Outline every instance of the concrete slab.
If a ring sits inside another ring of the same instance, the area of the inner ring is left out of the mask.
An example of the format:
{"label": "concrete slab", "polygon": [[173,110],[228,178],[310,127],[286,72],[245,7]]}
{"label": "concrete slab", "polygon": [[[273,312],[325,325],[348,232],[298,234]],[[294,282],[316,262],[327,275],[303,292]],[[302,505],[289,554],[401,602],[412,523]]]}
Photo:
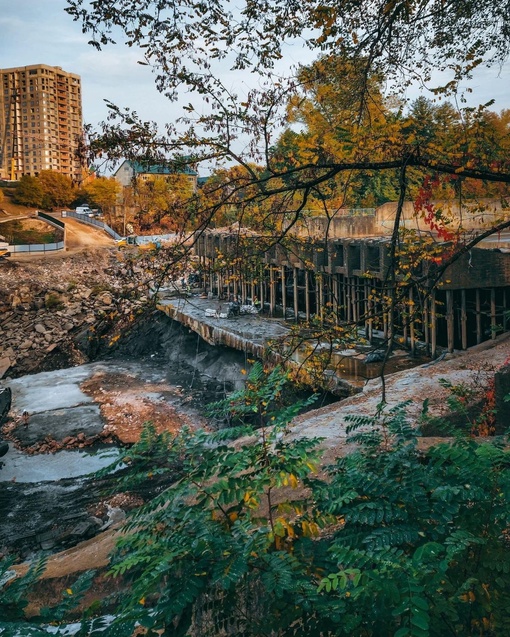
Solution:
{"label": "concrete slab", "polygon": [[11,408],[21,413],[25,410],[32,414],[40,413],[48,410],[65,409],[92,402],[91,398],[84,394],[79,388],[79,383],[83,382],[89,375],[88,365],[73,368],[36,374],[9,381],[13,396]]}
{"label": "concrete slab", "polygon": [[226,313],[228,303],[212,299],[203,299],[196,297],[189,297],[180,299],[162,300],[158,302],[158,308],[169,316],[185,325],[197,333],[207,342],[212,345],[222,345],[253,354],[261,358],[269,340],[280,338],[289,334],[291,330],[277,319],[263,318],[258,315],[242,315],[231,318],[217,318],[213,316],[206,316],[206,310],[211,309],[220,312]]}
{"label": "concrete slab", "polygon": [[69,436],[76,436],[85,431],[88,438],[102,433],[104,425],[98,405],[79,405],[67,409],[51,410],[31,415],[28,426],[19,426],[16,430],[16,437],[23,446],[29,446],[37,442],[43,441],[47,436],[59,442]]}
{"label": "concrete slab", "polygon": [[15,449],[11,444],[9,451],[2,459],[4,465],[0,472],[1,482],[15,481],[19,483],[39,483],[83,476],[99,470],[114,462],[122,451],[115,447],[103,448],[99,451],[84,451],[80,450],[60,451],[55,454],[37,455],[29,456]]}

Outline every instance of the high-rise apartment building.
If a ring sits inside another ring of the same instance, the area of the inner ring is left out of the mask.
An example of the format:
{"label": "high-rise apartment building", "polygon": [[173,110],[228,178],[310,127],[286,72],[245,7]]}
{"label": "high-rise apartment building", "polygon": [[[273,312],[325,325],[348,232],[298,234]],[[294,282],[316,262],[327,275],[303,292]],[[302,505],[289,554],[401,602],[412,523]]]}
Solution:
{"label": "high-rise apartment building", "polygon": [[41,170],[53,170],[66,175],[76,182],[81,182],[83,174],[83,166],[77,152],[81,144],[83,132],[81,95],[81,81],[78,75],[66,72],[59,67],[43,65],[32,65],[21,67],[0,69],[0,178],[9,179],[18,179],[24,175],[36,176]]}

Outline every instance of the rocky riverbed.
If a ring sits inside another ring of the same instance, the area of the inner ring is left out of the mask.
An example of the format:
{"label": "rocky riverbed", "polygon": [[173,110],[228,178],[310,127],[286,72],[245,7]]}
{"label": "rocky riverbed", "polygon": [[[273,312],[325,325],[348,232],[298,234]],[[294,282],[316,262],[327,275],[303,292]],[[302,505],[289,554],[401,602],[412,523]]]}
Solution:
{"label": "rocky riverbed", "polygon": [[114,477],[97,480],[87,474],[105,466],[126,452],[127,447],[138,440],[145,423],[151,422],[157,430],[174,432],[184,426],[207,426],[202,414],[204,405],[223,396],[244,379],[242,369],[246,363],[241,353],[209,346],[180,325],[163,316],[138,327],[137,333],[123,342],[112,359],[0,381],[0,386],[12,391],[12,404],[0,437],[9,442],[9,451],[2,459],[0,501],[0,553],[13,553],[27,557],[40,550],[51,551],[61,550],[93,536],[110,525],[113,511],[115,519],[121,518],[130,507],[140,504],[164,486],[155,480],[151,488],[138,492],[122,492],[106,496],[105,491]]}

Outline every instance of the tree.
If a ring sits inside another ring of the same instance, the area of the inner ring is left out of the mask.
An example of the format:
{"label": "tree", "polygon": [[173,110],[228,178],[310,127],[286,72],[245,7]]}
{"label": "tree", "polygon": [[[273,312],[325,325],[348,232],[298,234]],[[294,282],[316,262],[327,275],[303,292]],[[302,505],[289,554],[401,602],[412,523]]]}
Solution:
{"label": "tree", "polygon": [[57,207],[66,207],[71,204],[75,197],[75,192],[71,178],[63,174],[50,170],[45,170],[40,172],[37,178],[43,192],[43,199],[42,206],[47,209],[51,209]]}
{"label": "tree", "polygon": [[43,204],[44,192],[39,180],[35,177],[24,175],[21,178],[14,191],[14,200],[17,204],[33,207],[42,207]]}
{"label": "tree", "polygon": [[151,178],[139,180],[132,186],[134,202],[138,210],[134,218],[142,231],[158,227],[173,232],[184,232],[188,227],[192,216],[194,192],[190,183],[185,174],[175,173],[163,176],[157,175]]}
{"label": "tree", "polygon": [[118,181],[113,178],[99,177],[87,183],[83,188],[83,190],[87,197],[90,205],[97,207],[106,212],[111,212],[111,210],[117,203],[119,194],[121,190],[121,186]]}

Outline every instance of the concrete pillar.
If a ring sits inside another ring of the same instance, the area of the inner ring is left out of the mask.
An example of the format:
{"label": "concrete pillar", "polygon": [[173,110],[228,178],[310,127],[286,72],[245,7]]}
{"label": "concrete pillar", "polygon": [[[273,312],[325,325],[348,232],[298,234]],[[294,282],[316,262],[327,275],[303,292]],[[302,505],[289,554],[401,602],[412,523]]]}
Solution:
{"label": "concrete pillar", "polygon": [[429,309],[429,300],[426,296],[424,300],[423,317],[423,329],[424,337],[426,348],[426,352],[429,357],[431,353],[430,350],[430,332]]}
{"label": "concrete pillar", "polygon": [[298,270],[295,266],[293,269],[293,291],[294,313],[294,319],[296,323],[298,320]]}
{"label": "concrete pillar", "polygon": [[309,287],[309,274],[308,270],[305,270],[305,304],[306,322],[310,321],[310,308]]}
{"label": "concrete pillar", "polygon": [[416,350],[415,327],[415,314],[414,295],[413,290],[411,287],[409,290],[409,318],[410,340],[411,354],[414,355]]}
{"label": "concrete pillar", "polygon": [[466,297],[466,292],[463,288],[461,291],[461,333],[462,349],[465,350],[467,349],[467,320]]}
{"label": "concrete pillar", "polygon": [[346,319],[349,324],[353,319],[352,293],[351,278],[347,277],[345,282],[346,292]]}
{"label": "concrete pillar", "polygon": [[373,334],[374,312],[374,305],[373,300],[371,297],[372,293],[371,291],[372,289],[370,285],[368,285],[366,298],[367,306],[367,318],[366,337],[371,345],[373,341]]}
{"label": "concrete pillar", "polygon": [[447,347],[449,352],[453,352],[454,348],[454,317],[453,290],[446,290],[446,310],[447,332]]}
{"label": "concrete pillar", "polygon": [[322,274],[319,273],[317,283],[318,283],[317,288],[317,294],[316,309],[322,323],[324,320],[324,295],[323,278]]}
{"label": "concrete pillar", "polygon": [[275,278],[274,275],[274,267],[271,265],[269,269],[270,283],[269,297],[270,311],[270,316],[273,317],[275,312],[276,302]]}
{"label": "concrete pillar", "polygon": [[287,300],[286,289],[286,277],[285,266],[281,266],[281,281],[282,297],[282,301],[283,317],[285,321],[286,319]]}
{"label": "concrete pillar", "polygon": [[437,328],[436,305],[436,291],[432,289],[430,301],[431,309],[430,315],[431,327],[431,356],[434,360],[436,358],[437,350]]}
{"label": "concrete pillar", "polygon": [[476,314],[476,332],[477,344],[480,344],[482,341],[482,330],[481,311],[481,307],[480,290],[476,288],[476,298],[475,302]]}
{"label": "concrete pillar", "polygon": [[332,275],[332,284],[333,302],[332,300],[333,306],[333,310],[335,318],[335,324],[338,325],[339,323],[339,300],[340,286],[338,278],[338,275]]}
{"label": "concrete pillar", "polygon": [[261,303],[261,308],[263,312],[264,310],[265,303],[266,297],[265,272],[265,271],[263,266],[261,266],[260,269],[260,274],[259,276],[260,280],[259,287]]}
{"label": "concrete pillar", "polygon": [[496,298],[496,292],[495,288],[491,288],[490,294],[491,310],[491,339],[494,340],[497,335],[497,321]]}

